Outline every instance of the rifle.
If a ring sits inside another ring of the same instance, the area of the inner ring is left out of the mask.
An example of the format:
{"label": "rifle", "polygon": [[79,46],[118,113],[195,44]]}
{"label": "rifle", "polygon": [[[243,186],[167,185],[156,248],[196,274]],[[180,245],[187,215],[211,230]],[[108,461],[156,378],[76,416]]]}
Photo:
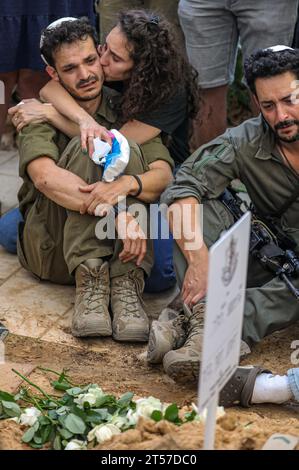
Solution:
{"label": "rifle", "polygon": [[248,204],[240,198],[236,191],[231,188],[227,188],[219,199],[230,212],[235,221],[239,220],[248,209],[252,212],[249,252],[258,259],[263,267],[269,270],[284,281],[291,293],[299,300],[299,289],[294,286],[291,278],[296,278],[299,274],[299,258],[294,250],[297,246],[295,240],[288,235],[284,233],[282,229],[274,219],[270,217],[260,216],[257,212],[252,203],[248,207]]}

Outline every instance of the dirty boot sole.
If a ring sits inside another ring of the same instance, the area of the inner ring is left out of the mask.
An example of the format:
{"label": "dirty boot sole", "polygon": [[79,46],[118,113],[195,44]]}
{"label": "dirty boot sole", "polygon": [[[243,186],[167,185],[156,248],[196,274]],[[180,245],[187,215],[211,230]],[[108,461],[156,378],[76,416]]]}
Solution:
{"label": "dirty boot sole", "polygon": [[177,357],[174,359],[172,356],[171,351],[165,355],[163,360],[163,364],[165,372],[173,379],[178,382],[189,382],[187,381],[193,382],[198,380],[199,374],[199,360],[195,358],[193,359],[188,358],[188,359],[181,358],[179,361]]}
{"label": "dirty boot sole", "polygon": [[171,349],[171,347],[163,334],[163,332],[159,329],[157,325],[158,321],[153,321],[152,324],[149,336],[147,354],[147,361],[152,364],[157,364],[162,362],[163,358]]}
{"label": "dirty boot sole", "polygon": [[99,317],[98,321],[89,321],[82,325],[77,325],[73,324],[71,329],[73,336],[78,337],[93,337],[112,336],[112,329],[111,324],[109,325],[106,321],[102,321]]}
{"label": "dirty boot sole", "polygon": [[148,341],[149,333],[149,328],[141,330],[142,329],[131,328],[127,327],[127,328],[119,332],[116,328],[113,328],[113,332],[112,335],[114,340],[122,342],[146,342]]}

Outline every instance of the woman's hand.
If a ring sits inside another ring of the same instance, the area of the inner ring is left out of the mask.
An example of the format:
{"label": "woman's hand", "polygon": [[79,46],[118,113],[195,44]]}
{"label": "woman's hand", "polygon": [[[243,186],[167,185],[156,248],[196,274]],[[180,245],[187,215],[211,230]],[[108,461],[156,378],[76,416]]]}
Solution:
{"label": "woman's hand", "polygon": [[12,121],[18,132],[25,126],[31,123],[35,123],[48,122],[51,120],[51,113],[53,110],[53,106],[49,103],[42,103],[36,99],[24,99],[21,103],[13,107],[8,110],[9,115],[12,116]]}
{"label": "woman's hand", "polygon": [[139,266],[144,258],[146,253],[146,237],[143,231],[138,223],[134,217],[130,213],[126,212],[121,212],[116,218],[116,227],[118,234],[118,238],[123,241],[123,249],[118,258],[124,263],[135,260],[136,258],[136,265]]}
{"label": "woman's hand", "polygon": [[103,126],[99,125],[91,116],[86,113],[86,115],[79,122],[81,137],[81,146],[83,151],[87,153],[88,152],[90,157],[93,155],[94,149],[93,139],[97,137],[107,142],[112,145],[111,133]]}

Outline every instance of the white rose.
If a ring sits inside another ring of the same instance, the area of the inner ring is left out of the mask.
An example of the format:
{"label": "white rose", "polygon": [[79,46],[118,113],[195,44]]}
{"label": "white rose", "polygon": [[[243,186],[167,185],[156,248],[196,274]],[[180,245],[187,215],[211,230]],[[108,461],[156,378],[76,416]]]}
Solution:
{"label": "white rose", "polygon": [[[199,414],[198,407],[193,403],[192,402],[192,406],[193,410],[197,413],[197,417],[196,415],[195,420],[199,421],[203,421],[205,423],[207,416],[207,408],[205,408],[201,414]],[[222,417],[226,414],[223,406],[218,406],[216,412],[216,421]]]}
{"label": "white rose", "polygon": [[75,439],[71,441],[67,444],[67,445],[64,450],[85,450],[87,449],[86,444],[86,442]]}
{"label": "white rose", "polygon": [[139,417],[136,412],[131,409],[127,412],[126,418],[129,425],[130,426],[136,426],[137,422]]}
{"label": "white rose", "polygon": [[101,388],[96,385],[91,385],[93,386],[89,387],[88,392],[84,394],[81,394],[73,401],[83,407],[85,403],[89,403],[90,407],[94,407],[98,405],[99,399],[100,399],[105,395],[102,390]]}
{"label": "white rose", "polygon": [[150,418],[153,411],[158,410],[162,412],[164,409],[163,405],[160,400],[153,397],[149,397],[147,398],[143,398],[136,400],[136,409],[134,412],[131,408],[128,412],[127,415],[128,424],[132,426],[136,425],[139,418],[140,417]]}
{"label": "white rose", "polygon": [[41,416],[41,412],[36,408],[34,407],[30,407],[32,408],[26,408],[20,416],[18,421],[20,425],[30,426],[30,427],[34,425],[36,422],[39,416]]}
{"label": "white rose", "polygon": [[92,429],[89,433],[87,437],[88,441],[92,441],[92,440],[96,439],[98,443],[102,443],[107,440],[108,440],[114,435],[120,434],[121,432],[118,427],[113,424],[101,424]]}
{"label": "white rose", "polygon": [[150,397],[146,398],[142,398],[137,400],[136,403],[136,411],[135,411],[138,416],[149,417],[150,417],[153,411],[157,410],[161,411],[163,410],[163,406],[160,400],[153,397]]}
{"label": "white rose", "polygon": [[109,424],[112,424],[119,428],[121,430],[126,427],[130,426],[130,425],[127,418],[126,417],[118,416],[113,416]]}

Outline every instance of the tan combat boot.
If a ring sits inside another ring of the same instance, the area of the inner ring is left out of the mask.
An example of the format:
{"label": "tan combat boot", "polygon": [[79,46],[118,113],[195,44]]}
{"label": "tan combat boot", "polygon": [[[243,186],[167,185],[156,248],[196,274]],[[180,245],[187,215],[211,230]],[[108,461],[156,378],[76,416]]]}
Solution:
{"label": "tan combat boot", "polygon": [[172,350],[174,350],[182,347],[186,339],[186,332],[187,320],[185,314],[170,308],[165,308],[161,313],[158,319],[153,321],[150,330],[147,354],[147,361],[152,364],[161,363],[165,354]]}
{"label": "tan combat boot", "polygon": [[187,331],[187,338],[184,346],[179,349],[170,351],[164,356],[163,363],[165,372],[171,377],[180,381],[193,380],[198,378],[199,370],[199,366],[201,359],[201,353],[203,341],[205,303],[201,302],[194,306],[191,315],[186,309],[185,313],[188,318]]}
{"label": "tan combat boot", "polygon": [[77,269],[75,274],[76,280],[76,291],[75,308],[72,323],[72,334],[77,337],[94,336],[111,336],[112,333],[111,320],[108,308],[109,303],[110,285],[108,263],[104,262],[100,259],[90,259],[81,264]]}
{"label": "tan combat boot", "polygon": [[145,342],[148,340],[149,330],[149,320],[142,306],[141,294],[144,288],[144,275],[141,267],[123,275],[111,279],[111,307],[113,315],[113,321],[112,325],[113,333],[113,338],[118,341]]}

